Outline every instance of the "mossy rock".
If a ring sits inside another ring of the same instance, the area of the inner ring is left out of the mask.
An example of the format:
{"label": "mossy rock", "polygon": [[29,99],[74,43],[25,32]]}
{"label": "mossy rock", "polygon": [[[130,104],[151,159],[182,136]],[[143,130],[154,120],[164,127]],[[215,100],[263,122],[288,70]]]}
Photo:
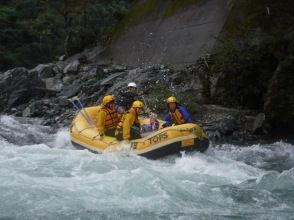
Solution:
{"label": "mossy rock", "polygon": [[68,75],[64,77],[63,82],[65,86],[71,85],[77,78],[77,76],[75,75]]}
{"label": "mossy rock", "polygon": [[172,16],[177,12],[181,10],[185,9],[194,4],[197,4],[205,2],[207,0],[173,0],[169,1],[155,0],[139,0],[135,2],[135,3],[131,8],[127,15],[122,19],[116,27],[111,37],[113,41],[117,40],[121,35],[124,31],[133,26],[140,23],[144,18],[146,18],[156,11],[158,8],[163,7],[162,18],[167,18]]}
{"label": "mossy rock", "polygon": [[187,8],[192,5],[202,3],[206,0],[173,0],[169,2],[165,8],[164,14],[164,18],[170,17],[174,15],[175,13],[179,11]]}
{"label": "mossy rock", "polygon": [[112,35],[112,40],[117,40],[125,30],[132,26],[137,24],[143,19],[150,15],[158,6],[160,1],[158,0],[144,0],[140,1],[137,1],[127,14],[119,23],[116,27]]}

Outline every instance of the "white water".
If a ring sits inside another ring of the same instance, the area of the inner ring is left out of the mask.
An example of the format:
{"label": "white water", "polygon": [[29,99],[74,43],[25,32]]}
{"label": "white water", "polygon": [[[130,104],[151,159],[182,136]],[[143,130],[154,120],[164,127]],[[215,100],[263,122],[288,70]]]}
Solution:
{"label": "white water", "polygon": [[267,145],[256,145],[245,148],[231,145],[211,146],[205,154],[195,153],[179,157],[173,156],[155,161],[139,157],[131,153],[113,154],[115,153],[94,154],[86,150],[77,150],[72,147],[67,129],[63,129],[56,133],[52,133],[50,128],[38,125],[38,121],[34,120],[16,119],[3,115],[0,119],[0,219],[176,219],[293,219],[294,211],[294,146],[283,142]]}

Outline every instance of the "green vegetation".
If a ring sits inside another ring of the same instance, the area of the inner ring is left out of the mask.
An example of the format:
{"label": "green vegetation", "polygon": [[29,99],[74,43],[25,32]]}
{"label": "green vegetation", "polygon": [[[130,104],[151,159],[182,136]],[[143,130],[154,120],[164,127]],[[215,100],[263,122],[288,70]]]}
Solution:
{"label": "green vegetation", "polygon": [[244,44],[238,45],[235,41],[226,39],[228,40],[217,49],[215,59],[215,63],[212,68],[214,72],[220,74],[222,78],[219,81],[217,85],[218,91],[214,98],[217,103],[223,104],[229,106],[239,106],[244,108],[259,109],[263,107],[263,97],[267,89],[268,83],[271,78],[272,74],[278,65],[278,61],[276,59],[271,53],[268,47],[269,43],[261,42],[257,45],[248,45]]}
{"label": "green vegetation", "polygon": [[60,22],[61,18],[50,9],[46,9],[43,4],[37,1],[7,1],[7,3],[2,3],[0,7],[0,39],[1,43],[0,48],[0,69],[4,69],[15,66],[31,66],[32,59],[35,64],[46,60],[50,60],[54,55],[61,52],[62,48],[57,46],[62,44],[61,38],[59,36],[62,32],[62,22]]}
{"label": "green vegetation", "polygon": [[167,5],[164,12],[164,16],[165,18],[173,16],[177,11],[187,8],[192,5],[195,4],[203,2],[203,0],[171,0]]}
{"label": "green vegetation", "polygon": [[127,0],[113,0],[109,1],[89,0],[85,1],[73,0],[13,0],[9,1],[1,1],[0,10],[0,71],[17,66],[34,67],[36,64],[50,62],[58,56],[64,54],[70,55],[80,51],[98,41],[107,40],[107,36],[112,32],[117,22],[123,17],[127,10],[128,4]]}
{"label": "green vegetation", "polygon": [[146,100],[148,104],[148,108],[152,106],[152,111],[157,112],[167,112],[167,110],[166,99],[171,96],[176,96],[178,101],[183,105],[187,107],[193,115],[197,110],[198,106],[197,103],[197,99],[195,95],[195,94],[184,92],[178,93],[180,92],[173,91],[169,88],[160,86],[153,87],[150,94],[148,94],[148,99]]}
{"label": "green vegetation", "polygon": [[75,75],[68,75],[66,79],[64,81],[64,85],[66,85],[67,86],[72,84],[77,78],[77,76]]}
{"label": "green vegetation", "polygon": [[172,91],[170,91],[167,87],[157,86],[153,88],[152,89],[150,94],[148,94],[148,99],[146,100],[148,104],[148,107],[152,107],[152,109],[150,109],[154,112],[165,112],[166,110],[166,101],[167,97],[174,95]]}
{"label": "green vegetation", "polygon": [[266,92],[270,81],[279,63],[287,57],[294,55],[294,31],[293,27],[294,19],[294,2],[290,0],[286,0],[282,2],[271,0],[240,0],[235,5],[224,27],[224,32],[218,39],[218,45],[215,50],[214,63],[211,67],[212,71],[220,77],[217,85],[216,92],[213,96],[214,101],[220,104],[224,104],[228,106],[239,106],[245,108],[258,109],[262,109],[265,101]]}

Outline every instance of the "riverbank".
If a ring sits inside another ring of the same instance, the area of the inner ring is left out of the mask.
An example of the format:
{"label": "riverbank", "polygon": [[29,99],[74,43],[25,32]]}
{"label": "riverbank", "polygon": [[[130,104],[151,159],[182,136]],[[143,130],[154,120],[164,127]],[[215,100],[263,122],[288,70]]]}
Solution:
{"label": "riverbank", "polygon": [[[215,143],[237,143],[241,144],[267,142],[277,140],[270,135],[270,126],[263,112],[233,108],[229,108],[211,103],[207,99],[207,84],[212,80],[205,76],[201,60],[196,64],[181,70],[175,70],[164,65],[141,68],[135,68],[111,63],[105,64],[94,64],[90,59],[91,53],[77,55],[67,60],[54,63],[42,64],[33,69],[17,68],[7,71],[0,75],[0,83],[2,90],[0,97],[2,113],[21,117],[38,118],[42,119],[42,125],[48,125],[56,129],[69,126],[75,113],[68,99],[77,95],[85,107],[99,104],[104,94],[117,94],[119,90],[124,89],[128,82],[134,81],[142,91],[146,106],[163,117],[167,112],[165,101],[168,96],[175,95],[181,103],[187,107],[193,116],[193,120],[204,128],[210,140]],[[210,85],[211,90],[215,89]]]}

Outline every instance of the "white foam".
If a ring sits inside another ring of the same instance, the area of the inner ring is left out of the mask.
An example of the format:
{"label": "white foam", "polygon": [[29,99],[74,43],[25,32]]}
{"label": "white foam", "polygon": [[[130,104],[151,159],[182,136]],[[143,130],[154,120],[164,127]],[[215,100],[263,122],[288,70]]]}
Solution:
{"label": "white foam", "polygon": [[[0,216],[14,216],[10,213],[18,213],[19,217],[36,218],[36,213],[54,213],[51,215],[61,214],[61,218],[69,213],[82,213],[81,218],[90,218],[89,210],[96,218],[112,216],[115,211],[118,217],[130,217],[125,213],[143,213],[155,215],[168,218],[172,215],[177,216],[186,215],[188,220],[196,218],[202,213],[212,219],[214,213],[241,216],[245,213],[255,213],[257,207],[263,212],[275,217],[283,215],[289,218],[287,214],[293,207],[293,200],[288,190],[293,189],[294,167],[290,165],[293,158],[293,145],[278,142],[272,145],[255,145],[247,148],[231,145],[225,145],[215,148],[211,146],[206,154],[199,153],[185,154],[180,157],[172,156],[166,159],[153,161],[136,155],[130,149],[130,144],[121,144],[121,153],[107,152],[100,154],[94,154],[86,150],[72,150],[68,129],[62,129],[53,135],[42,130],[39,131],[40,125],[19,122],[8,116],[2,116],[0,120],[5,123],[7,129],[13,131],[19,127],[30,128],[28,133],[18,129],[18,138],[22,134],[40,134],[49,137],[50,144],[45,140],[40,144],[30,143],[19,146],[10,143],[0,138]],[[258,163],[264,167],[272,163],[289,164],[290,167],[280,172],[271,172],[259,167]],[[273,213],[273,207],[277,207],[278,213]]]}
{"label": "white foam", "polygon": [[184,155],[183,157],[176,159],[175,168],[176,169],[181,172],[204,174],[206,175],[213,176],[221,177],[233,182],[234,183],[239,183],[245,180],[250,178],[254,178],[258,176],[263,172],[255,168],[245,164],[241,162],[236,161],[226,158],[218,158],[203,154],[197,153],[192,156],[188,155]]}
{"label": "white foam", "polygon": [[58,148],[67,149],[71,149],[73,148],[72,143],[71,145],[70,134],[69,129],[65,128],[62,128],[55,134],[54,143],[53,147]]}

